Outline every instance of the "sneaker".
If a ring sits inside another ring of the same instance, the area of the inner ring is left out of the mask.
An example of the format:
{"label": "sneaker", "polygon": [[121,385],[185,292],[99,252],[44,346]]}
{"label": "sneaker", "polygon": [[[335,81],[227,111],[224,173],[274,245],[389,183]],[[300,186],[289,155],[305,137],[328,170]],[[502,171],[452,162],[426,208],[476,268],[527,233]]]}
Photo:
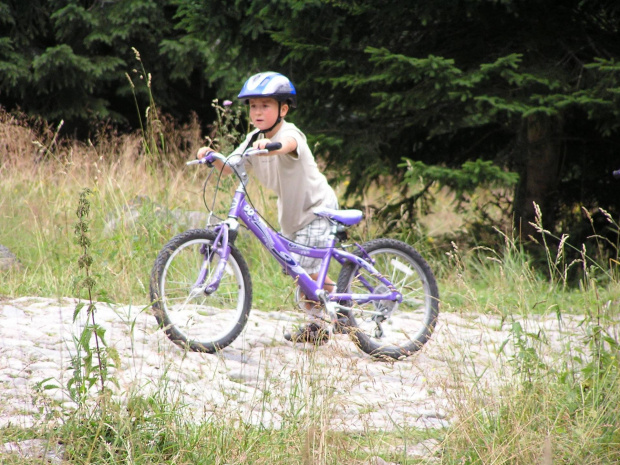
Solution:
{"label": "sneaker", "polygon": [[333,332],[336,334],[348,334],[350,325],[348,317],[344,316],[345,315],[338,314],[338,318],[336,322],[333,326]]}
{"label": "sneaker", "polygon": [[333,326],[333,332],[336,334],[348,334],[351,327],[351,324],[348,315],[348,311],[342,311],[338,310],[337,313],[337,320]]}
{"label": "sneaker", "polygon": [[310,323],[301,327],[296,331],[292,333],[288,332],[284,334],[285,340],[296,343],[309,343],[321,345],[327,342],[329,338],[329,335],[325,328],[316,323]]}

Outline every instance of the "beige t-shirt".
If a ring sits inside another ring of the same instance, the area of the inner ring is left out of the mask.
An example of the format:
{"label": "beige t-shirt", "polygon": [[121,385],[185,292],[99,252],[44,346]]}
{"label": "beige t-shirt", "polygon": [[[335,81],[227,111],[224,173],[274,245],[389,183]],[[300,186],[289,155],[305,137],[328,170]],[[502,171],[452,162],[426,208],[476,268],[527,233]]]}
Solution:
{"label": "beige t-shirt", "polygon": [[[327,204],[333,204],[336,196],[323,174],[319,170],[305,136],[294,124],[284,121],[278,132],[270,140],[274,142],[281,141],[283,137],[288,136],[293,137],[297,142],[297,148],[296,152],[280,155],[267,155],[250,157],[245,161],[249,171],[266,187],[274,192],[278,198],[279,222],[284,235],[290,237],[296,232],[317,218],[312,211]],[[245,142],[236,151],[243,150],[256,131],[252,131],[247,137]]]}

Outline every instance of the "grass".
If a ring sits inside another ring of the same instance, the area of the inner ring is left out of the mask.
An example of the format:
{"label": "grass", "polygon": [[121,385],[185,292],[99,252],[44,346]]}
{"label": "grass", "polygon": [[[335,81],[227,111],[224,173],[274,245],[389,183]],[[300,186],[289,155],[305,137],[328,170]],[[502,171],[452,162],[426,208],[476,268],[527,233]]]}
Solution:
{"label": "grass", "polygon": [[[264,408],[276,397],[288,412],[277,427],[247,422],[233,409],[194,418],[173,385],[163,378],[150,394],[137,389],[113,397],[114,386],[89,391],[90,402],[72,412],[60,413],[40,399],[43,412],[32,427],[16,425],[0,428],[0,443],[34,438],[65,445],[67,463],[368,464],[375,455],[396,463],[492,464],[604,464],[620,462],[620,400],[618,328],[620,317],[620,288],[618,252],[602,265],[584,254],[567,263],[560,247],[547,246],[547,270],[540,270],[509,234],[497,231],[498,247],[463,248],[455,243],[436,250],[438,237],[419,239],[414,245],[429,257],[439,279],[443,314],[493,316],[499,320],[498,329],[509,328],[509,336],[492,356],[498,357],[500,382],[490,386],[464,368],[463,361],[474,348],[463,345],[457,359],[445,358],[446,386],[432,386],[433,390],[446,392],[449,427],[423,430],[401,422],[386,430],[349,431],[332,428],[329,421],[334,408],[348,403],[346,396],[332,395],[338,387],[338,369],[322,377],[323,368],[309,352],[294,361],[298,369],[290,381],[284,382],[280,373],[265,377],[261,389],[248,401]],[[119,135],[103,130],[87,144],[58,138],[55,129],[1,113],[0,118],[0,242],[18,256],[21,265],[0,273],[0,295],[5,298],[22,296],[83,297],[74,287],[80,274],[75,233],[77,199],[84,188],[92,189],[89,231],[95,299],[143,307],[148,305],[148,279],[153,260],[165,242],[182,228],[170,211],[204,211],[202,192],[205,170],[184,168],[179,161],[195,152],[201,142],[198,127],[167,128],[165,148],[155,161],[144,156],[144,139],[137,135]],[[266,311],[292,308],[292,284],[252,238],[241,235],[238,244],[253,271],[254,307]],[[525,318],[562,321],[572,315],[580,320],[578,346],[552,346],[543,327],[531,328],[524,324]],[[252,198],[271,223],[276,222],[269,195],[252,185]],[[428,457],[408,456],[406,449],[430,438],[437,445]],[[140,217],[106,230],[106,224],[133,208]],[[2,463],[40,463],[36,460],[3,454]],[[345,355],[335,354],[343,360],[342,370],[354,369]],[[366,406],[356,413],[361,418],[374,410]],[[223,392],[231,397],[248,395],[240,391]],[[214,182],[207,186],[207,198],[211,198]],[[618,229],[617,220],[610,218],[609,227]],[[361,229],[361,237],[372,236],[372,231]],[[134,328],[129,318],[127,324],[132,335]],[[580,276],[569,283],[568,274]],[[433,346],[439,357],[443,348]]]}

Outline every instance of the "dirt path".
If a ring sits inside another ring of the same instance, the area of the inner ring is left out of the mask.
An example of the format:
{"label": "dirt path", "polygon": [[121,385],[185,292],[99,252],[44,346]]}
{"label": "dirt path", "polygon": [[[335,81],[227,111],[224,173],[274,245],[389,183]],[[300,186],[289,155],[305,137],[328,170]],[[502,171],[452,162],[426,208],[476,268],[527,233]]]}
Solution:
{"label": "dirt path", "polygon": [[[107,342],[119,352],[123,364],[114,373],[120,384],[119,397],[131,391],[165,393],[166,399],[187,405],[187,414],[198,420],[225,415],[247,422],[277,427],[288,420],[310,412],[330,427],[350,431],[397,428],[404,425],[431,428],[446,426],[453,418],[451,403],[455,391],[476,380],[484,386],[493,386],[499,378],[506,376],[506,356],[498,357],[499,348],[511,336],[509,323],[501,324],[499,319],[482,315],[441,314],[434,337],[420,352],[404,361],[390,363],[374,360],[358,350],[346,336],[340,335],[317,349],[291,345],[282,338],[283,327],[299,316],[294,313],[252,311],[245,333],[231,346],[218,355],[185,353],[165,338],[147,309],[129,306],[109,307],[101,303],[97,308],[96,319],[105,329]],[[0,389],[3,401],[0,406],[0,426],[10,423],[28,426],[34,422],[43,408],[73,408],[65,389],[36,390],[37,383],[65,385],[72,374],[67,370],[75,347],[71,337],[80,329],[72,321],[76,302],[70,299],[21,298],[0,301]],[[568,343],[577,335],[578,318],[563,319],[561,331],[557,319],[549,318],[520,320],[523,327],[532,331],[543,329],[552,349]]]}

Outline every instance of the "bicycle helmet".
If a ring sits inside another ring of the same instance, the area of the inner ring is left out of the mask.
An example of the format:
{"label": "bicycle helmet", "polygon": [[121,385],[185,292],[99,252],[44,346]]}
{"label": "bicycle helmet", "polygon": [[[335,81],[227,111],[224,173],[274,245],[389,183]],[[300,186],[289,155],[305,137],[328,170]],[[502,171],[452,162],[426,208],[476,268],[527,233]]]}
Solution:
{"label": "bicycle helmet", "polygon": [[287,103],[291,109],[296,108],[297,102],[296,90],[292,82],[284,75],[274,72],[263,72],[252,76],[247,80],[237,98],[248,103],[250,98],[264,98],[266,97],[273,98],[280,103]]}

